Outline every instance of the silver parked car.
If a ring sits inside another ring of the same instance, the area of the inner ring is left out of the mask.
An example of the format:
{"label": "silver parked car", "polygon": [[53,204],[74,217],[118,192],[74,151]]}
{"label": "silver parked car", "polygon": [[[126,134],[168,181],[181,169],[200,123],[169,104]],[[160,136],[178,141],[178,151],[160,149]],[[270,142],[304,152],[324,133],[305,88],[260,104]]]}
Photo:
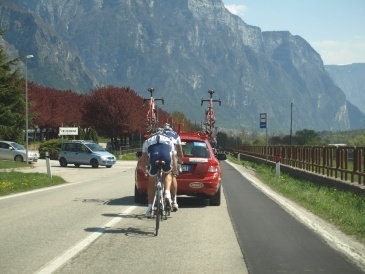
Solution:
{"label": "silver parked car", "polygon": [[72,141],[70,142],[63,142],[59,156],[59,162],[62,167],[65,167],[69,164],[74,164],[77,168],[81,165],[90,165],[94,168],[96,168],[100,165],[101,166],[105,166],[110,169],[116,162],[116,157],[112,154],[108,152],[103,148],[99,145],[91,141]]}
{"label": "silver parked car", "polygon": [[[0,160],[13,160],[21,162],[26,160],[26,149],[21,145],[15,142],[9,141],[0,141]],[[28,162],[37,162],[37,161],[39,157],[39,153],[36,151],[28,150]]]}

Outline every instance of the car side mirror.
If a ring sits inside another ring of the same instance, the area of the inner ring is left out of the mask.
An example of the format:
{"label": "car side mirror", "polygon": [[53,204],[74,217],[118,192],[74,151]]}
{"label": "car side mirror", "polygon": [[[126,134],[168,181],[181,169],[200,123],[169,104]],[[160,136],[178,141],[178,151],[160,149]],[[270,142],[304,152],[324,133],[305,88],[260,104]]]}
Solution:
{"label": "car side mirror", "polygon": [[137,151],[136,153],[136,157],[139,158],[142,156],[142,151]]}
{"label": "car side mirror", "polygon": [[227,159],[226,154],[222,153],[218,153],[216,156],[218,160],[222,161]]}

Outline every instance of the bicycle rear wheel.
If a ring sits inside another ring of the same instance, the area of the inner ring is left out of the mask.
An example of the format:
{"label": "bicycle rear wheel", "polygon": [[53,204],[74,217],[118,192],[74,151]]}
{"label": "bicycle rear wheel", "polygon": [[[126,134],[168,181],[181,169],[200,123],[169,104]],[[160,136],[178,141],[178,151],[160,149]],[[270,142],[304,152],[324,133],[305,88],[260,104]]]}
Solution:
{"label": "bicycle rear wheel", "polygon": [[155,219],[156,221],[155,236],[159,235],[158,234],[159,226],[161,215],[160,217],[161,213],[160,192],[161,191],[157,191],[156,198],[156,206]]}

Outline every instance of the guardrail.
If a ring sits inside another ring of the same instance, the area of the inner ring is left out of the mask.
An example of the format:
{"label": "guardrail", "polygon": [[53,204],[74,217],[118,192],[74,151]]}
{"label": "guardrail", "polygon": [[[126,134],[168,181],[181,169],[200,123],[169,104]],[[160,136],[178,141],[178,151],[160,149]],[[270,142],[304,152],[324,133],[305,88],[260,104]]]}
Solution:
{"label": "guardrail", "polygon": [[134,153],[141,150],[141,148],[122,147],[121,147],[117,150],[109,149],[108,151],[114,154],[118,159],[122,159],[123,155]]}
{"label": "guardrail", "polygon": [[365,147],[345,146],[242,146],[228,151],[245,154],[249,155],[270,161],[274,161],[280,159],[281,164],[337,179],[363,185],[365,184]]}

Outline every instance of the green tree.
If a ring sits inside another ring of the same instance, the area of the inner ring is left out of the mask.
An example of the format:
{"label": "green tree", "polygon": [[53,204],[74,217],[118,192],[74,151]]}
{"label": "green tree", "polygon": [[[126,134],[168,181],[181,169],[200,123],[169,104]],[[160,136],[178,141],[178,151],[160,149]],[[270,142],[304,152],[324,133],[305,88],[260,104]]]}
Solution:
{"label": "green tree", "polygon": [[354,139],[349,140],[349,145],[360,146],[365,146],[365,135],[359,135],[353,138]]}
{"label": "green tree", "polygon": [[295,143],[298,145],[319,145],[321,144],[321,140],[319,134],[313,130],[305,129],[304,129],[300,131],[297,131],[294,137]]}
{"label": "green tree", "polygon": [[266,141],[265,138],[264,138],[260,136],[259,136],[253,141],[253,145],[258,146],[262,146],[266,145]]}
{"label": "green tree", "polygon": [[180,130],[185,131],[199,131],[201,126],[193,124],[185,115],[185,114],[181,112],[175,111],[170,114],[171,117],[170,122],[175,130],[178,130],[180,126]]}
{"label": "green tree", "polygon": [[217,138],[217,143],[218,147],[225,148],[226,148],[230,147],[228,135],[224,132],[218,132],[217,135],[216,140]]}
{"label": "green tree", "polygon": [[[0,139],[10,140],[19,142],[24,140],[25,117],[24,113],[25,111],[24,88],[24,82],[20,76],[19,70],[15,68],[19,58],[11,60],[8,57],[3,46],[0,45]],[[4,32],[0,29],[0,36],[1,38]]]}

